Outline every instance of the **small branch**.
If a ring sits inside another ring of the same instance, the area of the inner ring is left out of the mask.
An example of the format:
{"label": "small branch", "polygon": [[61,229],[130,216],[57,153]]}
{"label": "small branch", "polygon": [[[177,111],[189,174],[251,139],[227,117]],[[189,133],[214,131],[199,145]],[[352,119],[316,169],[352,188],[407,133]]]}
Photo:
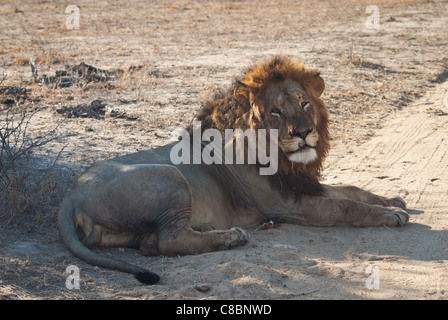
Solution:
{"label": "small branch", "polygon": [[38,71],[34,60],[31,56],[30,60],[30,64],[32,75],[33,78],[35,82],[39,82],[38,75]]}
{"label": "small branch", "polygon": [[5,72],[2,72],[2,75],[0,79],[0,86],[7,78],[7,74],[6,76]]}

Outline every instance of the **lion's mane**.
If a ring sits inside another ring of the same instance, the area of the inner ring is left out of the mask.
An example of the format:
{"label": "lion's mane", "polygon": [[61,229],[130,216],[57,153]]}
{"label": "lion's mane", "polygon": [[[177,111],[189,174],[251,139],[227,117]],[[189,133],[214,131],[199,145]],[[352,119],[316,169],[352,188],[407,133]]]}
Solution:
{"label": "lion's mane", "polygon": [[[317,127],[319,138],[316,148],[318,156],[317,160],[307,165],[291,162],[281,150],[279,150],[279,158],[277,178],[283,190],[285,182],[295,190],[298,184],[302,185],[304,180],[317,182],[320,175],[323,161],[327,155],[329,148],[328,113],[325,105],[319,97],[323,90],[317,85],[315,80],[320,74],[315,70],[306,69],[301,62],[286,56],[276,56],[271,59],[261,63],[255,64],[248,68],[243,76],[235,79],[229,89],[218,91],[211,99],[204,102],[196,116],[196,120],[201,122],[201,130],[216,128],[224,134],[224,129],[263,129],[263,124],[255,120],[251,113],[251,99],[260,103],[264,103],[264,99],[267,88],[272,84],[291,80],[298,82],[307,93],[318,114]],[[191,124],[187,129],[192,132]]]}

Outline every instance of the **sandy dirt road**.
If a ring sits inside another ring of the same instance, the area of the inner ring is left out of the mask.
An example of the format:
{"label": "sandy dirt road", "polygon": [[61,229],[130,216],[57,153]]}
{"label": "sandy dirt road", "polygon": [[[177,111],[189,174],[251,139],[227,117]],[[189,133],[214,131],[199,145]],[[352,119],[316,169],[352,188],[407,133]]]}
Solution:
{"label": "sandy dirt road", "polygon": [[380,290],[365,291],[366,297],[390,298],[446,298],[447,291],[448,223],[447,209],[448,205],[447,181],[448,175],[448,161],[447,157],[448,145],[446,137],[448,130],[448,83],[444,83],[427,93],[420,99],[404,110],[399,111],[392,115],[373,139],[362,145],[352,154],[344,155],[344,144],[337,145],[338,152],[333,153],[327,169],[333,176],[327,178],[328,182],[353,184],[380,194],[401,195],[406,201],[411,215],[410,224],[401,229],[371,230],[372,236],[369,240],[373,247],[363,253],[361,235],[356,230],[347,241],[350,247],[359,245],[358,249],[365,259],[379,268],[381,283]]}

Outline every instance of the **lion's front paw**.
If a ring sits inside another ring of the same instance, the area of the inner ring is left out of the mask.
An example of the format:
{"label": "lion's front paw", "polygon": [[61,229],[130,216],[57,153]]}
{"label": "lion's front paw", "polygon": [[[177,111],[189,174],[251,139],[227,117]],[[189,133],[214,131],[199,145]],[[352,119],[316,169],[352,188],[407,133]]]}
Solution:
{"label": "lion's front paw", "polygon": [[399,227],[403,226],[409,222],[409,214],[404,210],[400,208],[396,207],[387,207],[388,212],[387,216],[387,220],[385,224],[386,226],[395,227]]}
{"label": "lion's front paw", "polygon": [[226,246],[229,248],[241,245],[246,244],[250,238],[250,234],[248,232],[241,228],[237,227],[230,228],[231,238],[226,242]]}

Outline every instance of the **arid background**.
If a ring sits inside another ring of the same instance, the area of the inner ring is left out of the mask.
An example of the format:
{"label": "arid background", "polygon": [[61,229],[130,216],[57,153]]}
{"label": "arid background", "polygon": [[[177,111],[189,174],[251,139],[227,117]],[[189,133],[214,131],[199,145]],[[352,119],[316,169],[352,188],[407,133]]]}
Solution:
{"label": "arid background", "polygon": [[[0,7],[0,123],[2,150],[0,158],[0,299],[448,299],[448,162],[447,158],[448,108],[448,1],[442,1],[205,1],[79,1],[70,2],[79,9],[79,28],[71,28],[76,21],[70,18],[67,1],[1,1]],[[354,184],[382,195],[400,195],[408,202],[411,223],[403,228],[317,228],[289,225],[267,230],[251,231],[252,239],[248,245],[231,250],[184,257],[144,257],[130,249],[107,249],[100,252],[147,268],[162,275],[161,283],[153,286],[140,285],[132,276],[91,266],[73,257],[60,240],[56,224],[57,207],[63,196],[82,171],[94,162],[166,144],[175,128],[188,125],[204,99],[210,96],[216,88],[225,87],[249,65],[275,54],[289,54],[303,60],[309,67],[319,69],[327,84],[322,99],[327,104],[331,118],[332,150],[325,166],[323,182]],[[65,285],[69,264],[80,267],[80,289],[68,290]],[[370,4],[379,8],[379,29],[366,28],[371,15],[365,11]],[[30,58],[37,69],[32,73]]]}

